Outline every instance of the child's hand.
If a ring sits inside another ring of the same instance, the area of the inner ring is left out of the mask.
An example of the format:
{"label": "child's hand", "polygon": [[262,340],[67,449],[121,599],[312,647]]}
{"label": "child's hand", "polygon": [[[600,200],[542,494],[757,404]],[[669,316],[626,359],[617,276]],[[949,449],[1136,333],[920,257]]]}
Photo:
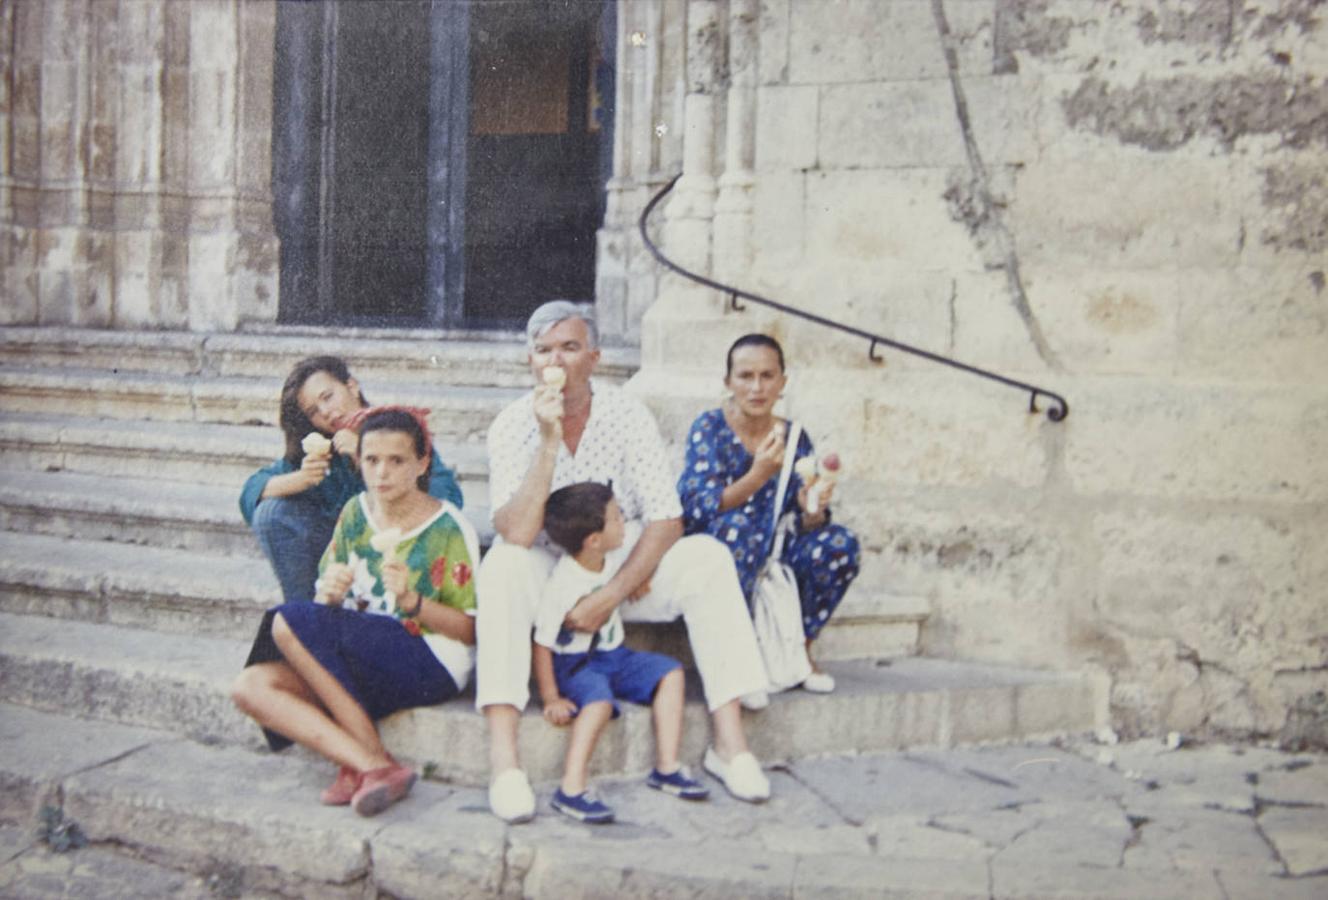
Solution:
{"label": "child's hand", "polygon": [[399,600],[404,599],[409,590],[409,571],[405,563],[399,559],[393,558],[382,565],[380,570],[382,582],[386,591],[396,596]]}
{"label": "child's hand", "polygon": [[338,454],[355,460],[357,456],[359,437],[358,433],[349,429],[342,429],[335,432],[332,437],[332,444],[334,451]]}
{"label": "child's hand", "polygon": [[576,704],[566,698],[560,697],[555,700],[545,703],[543,711],[544,718],[555,726],[564,726],[570,723],[577,710]]}
{"label": "child's hand", "polygon": [[354,580],[354,570],[348,565],[341,563],[331,563],[319,578],[319,590],[314,600],[320,603],[334,605],[342,603]]}

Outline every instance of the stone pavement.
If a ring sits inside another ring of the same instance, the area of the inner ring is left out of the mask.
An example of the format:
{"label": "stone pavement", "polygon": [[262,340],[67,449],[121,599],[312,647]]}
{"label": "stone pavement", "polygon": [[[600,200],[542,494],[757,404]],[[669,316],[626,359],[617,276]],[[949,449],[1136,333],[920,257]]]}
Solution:
{"label": "stone pavement", "polygon": [[[596,897],[895,897],[1328,898],[1328,756],[1216,745],[1169,749],[1156,739],[1112,746],[1084,738],[1059,742],[813,758],[773,769],[773,800],[749,807],[718,791],[708,802],[690,804],[649,791],[638,778],[599,779],[600,794],[618,811],[617,824],[595,827],[570,822],[547,809],[553,784],[539,785],[540,813],[533,823],[507,827],[486,812],[483,789],[422,782],[406,801],[372,821],[316,805],[315,794],[331,771],[305,755],[268,756],[177,741],[153,744],[147,730],[128,729],[80,749],[78,735],[50,736],[49,771],[104,753],[106,762],[72,771],[46,794],[93,838],[86,848],[56,855],[34,839],[34,826],[0,827],[0,897],[523,896],[533,898]],[[151,796],[142,788],[168,761],[195,773]],[[24,791],[19,763],[6,762],[3,786],[12,799]],[[27,713],[10,713],[11,725],[32,726]]]}

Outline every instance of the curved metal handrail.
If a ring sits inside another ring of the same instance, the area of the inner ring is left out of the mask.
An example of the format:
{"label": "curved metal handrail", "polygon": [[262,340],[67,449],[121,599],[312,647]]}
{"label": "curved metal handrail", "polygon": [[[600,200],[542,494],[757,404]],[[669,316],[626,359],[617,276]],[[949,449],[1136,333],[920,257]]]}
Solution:
{"label": "curved metal handrail", "polygon": [[1041,395],[1054,403],[1046,409],[1047,419],[1058,423],[1068,415],[1069,405],[1063,396],[1047,389],[1023,382],[829,319],[822,316],[792,307],[689,271],[666,257],[649,236],[647,225],[650,215],[663,198],[671,191],[682,175],[673,178],[648,202],[639,219],[639,230],[646,247],[660,264],[686,278],[728,295],[730,307],[742,311],[739,298],[762,304],[800,318],[865,339],[869,341],[869,358],[874,361],[882,360],[876,353],[877,345],[886,346],[1011,387],[1029,392],[1029,413],[1038,413],[1037,398]]}

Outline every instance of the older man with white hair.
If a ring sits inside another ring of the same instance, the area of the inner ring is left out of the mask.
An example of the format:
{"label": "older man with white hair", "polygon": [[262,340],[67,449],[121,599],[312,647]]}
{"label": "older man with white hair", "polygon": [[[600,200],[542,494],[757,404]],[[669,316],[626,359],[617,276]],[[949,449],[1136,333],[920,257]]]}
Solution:
{"label": "older man with white hair", "polygon": [[769,781],[749,751],[741,719],[740,698],[766,690],[765,672],[731,556],[723,544],[706,535],[682,537],[681,509],[665,449],[653,417],[641,402],[613,387],[590,383],[600,356],[593,307],[554,300],[534,311],[527,325],[529,360],[536,387],[502,411],[489,428],[490,498],[497,538],[478,572],[477,707],[486,717],[490,740],[490,805],[495,814],[511,822],[532,818],[536,799],[519,761],[517,739],[520,716],[529,698],[532,628],[536,606],[559,552],[543,533],[544,504],[552,490],[581,481],[611,482],[625,519],[642,523],[641,535],[616,575],[604,586],[582,598],[568,615],[566,625],[578,631],[595,632],[619,605],[627,621],[685,621],[712,719],[713,739],[702,765],[737,798],[755,803],[769,798]]}

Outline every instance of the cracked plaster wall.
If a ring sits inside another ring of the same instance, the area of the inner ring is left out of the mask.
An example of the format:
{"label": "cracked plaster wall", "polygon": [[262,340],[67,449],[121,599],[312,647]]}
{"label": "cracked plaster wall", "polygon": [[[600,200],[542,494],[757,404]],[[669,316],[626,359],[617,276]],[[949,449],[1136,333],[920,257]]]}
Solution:
{"label": "cracked plaster wall", "polygon": [[756,312],[714,318],[715,344],[763,326],[786,341],[793,375],[788,410],[851,462],[839,518],[864,532],[869,553],[861,590],[927,595],[933,606],[924,652],[1110,671],[1114,723],[1124,731],[1262,735],[1322,742],[1328,659],[1328,291],[1328,6],[1320,2],[1008,0],[765,0],[762,10],[750,288],[785,302],[1065,393],[1073,411],[1062,426],[1023,413],[1027,397],[887,351],[885,364],[868,363],[865,344]]}

